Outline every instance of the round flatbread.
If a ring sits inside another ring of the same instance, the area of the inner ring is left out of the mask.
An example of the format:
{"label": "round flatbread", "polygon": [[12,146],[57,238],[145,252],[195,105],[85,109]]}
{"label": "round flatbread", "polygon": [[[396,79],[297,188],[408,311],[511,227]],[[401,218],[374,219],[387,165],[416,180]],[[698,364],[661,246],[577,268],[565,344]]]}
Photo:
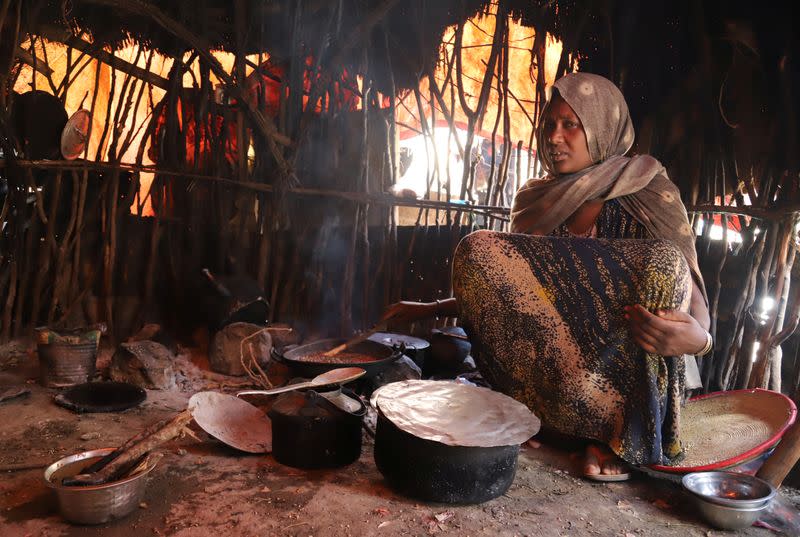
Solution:
{"label": "round flatbread", "polygon": [[446,381],[410,380],[389,384],[376,390],[372,395],[371,402],[388,419],[400,429],[417,437],[453,446],[476,447],[494,447],[518,444],[526,441],[540,430],[540,421],[525,405],[503,394],[484,388]]}
{"label": "round flatbread", "polygon": [[188,407],[194,419],[201,428],[209,434],[228,445],[245,452],[254,453],[266,453],[272,451],[272,438],[271,421],[261,410],[247,402],[235,396],[206,391],[196,393],[190,398]]}

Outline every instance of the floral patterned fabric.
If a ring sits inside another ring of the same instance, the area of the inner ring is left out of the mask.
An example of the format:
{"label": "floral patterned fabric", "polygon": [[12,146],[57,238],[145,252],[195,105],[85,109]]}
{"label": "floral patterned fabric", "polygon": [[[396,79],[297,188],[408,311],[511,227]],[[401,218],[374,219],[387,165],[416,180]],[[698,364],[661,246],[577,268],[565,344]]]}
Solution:
{"label": "floral patterned fabric", "polygon": [[[473,342],[473,354],[481,372],[496,389],[526,404],[547,426],[562,433],[603,442],[626,461],[635,464],[671,464],[680,459],[679,423],[684,386],[684,358],[647,354],[630,337],[622,306],[639,303],[652,311],[659,308],[688,310],[691,294],[691,272],[683,254],[671,241],[648,238],[647,231],[615,204],[607,202],[598,220],[598,236],[638,238],[582,239],[480,231],[467,236],[458,246],[454,260],[453,285],[459,308],[459,318]],[[569,233],[559,227],[553,234]]]}

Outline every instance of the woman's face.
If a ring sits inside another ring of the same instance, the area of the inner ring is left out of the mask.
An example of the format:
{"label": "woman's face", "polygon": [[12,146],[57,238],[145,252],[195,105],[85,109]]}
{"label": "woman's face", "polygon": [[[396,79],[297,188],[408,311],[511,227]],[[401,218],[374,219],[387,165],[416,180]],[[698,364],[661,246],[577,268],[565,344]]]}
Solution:
{"label": "woman's face", "polygon": [[543,132],[546,147],[541,148],[548,153],[556,174],[567,174],[579,171],[593,164],[593,161],[589,153],[585,132],[580,120],[571,107],[558,94],[552,100],[547,108]]}

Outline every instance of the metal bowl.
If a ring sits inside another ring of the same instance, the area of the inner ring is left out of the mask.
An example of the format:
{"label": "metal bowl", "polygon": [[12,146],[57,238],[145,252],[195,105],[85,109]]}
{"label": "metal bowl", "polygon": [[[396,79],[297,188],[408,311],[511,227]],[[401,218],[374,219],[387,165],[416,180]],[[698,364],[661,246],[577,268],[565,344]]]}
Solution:
{"label": "metal bowl", "polygon": [[44,478],[48,487],[54,490],[57,497],[60,514],[69,521],[80,524],[101,524],[129,515],[141,502],[145,491],[146,475],[156,466],[153,464],[124,479],[110,483],[94,486],[61,486],[62,477],[76,475],[82,469],[114,450],[114,448],[101,448],[68,456],[57,461],[45,469]]}
{"label": "metal bowl", "polygon": [[700,512],[707,522],[719,529],[732,530],[747,528],[757,521],[764,510],[768,507],[769,503],[765,503],[758,507],[742,508],[722,505],[708,501],[697,495],[692,495]]}
{"label": "metal bowl", "polygon": [[775,496],[776,490],[771,484],[754,476],[740,473],[717,471],[687,473],[682,479],[683,487],[697,497],[706,501],[719,505],[735,508],[755,508],[764,506]]}

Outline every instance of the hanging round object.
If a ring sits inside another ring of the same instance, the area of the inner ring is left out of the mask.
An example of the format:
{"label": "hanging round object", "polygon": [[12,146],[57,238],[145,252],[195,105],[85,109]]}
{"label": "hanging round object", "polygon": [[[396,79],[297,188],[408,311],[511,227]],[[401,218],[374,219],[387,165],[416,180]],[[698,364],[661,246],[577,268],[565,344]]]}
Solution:
{"label": "hanging round object", "polygon": [[91,119],[89,111],[83,109],[79,109],[69,118],[62,132],[60,145],[62,156],[67,160],[73,160],[79,157],[84,151],[88,142],[91,128]]}
{"label": "hanging round object", "polygon": [[11,105],[10,116],[10,123],[13,127],[15,136],[25,158],[32,160],[53,159],[59,158],[59,139],[68,120],[64,106],[58,98],[46,92],[39,90],[35,90],[20,94],[15,94]]}

